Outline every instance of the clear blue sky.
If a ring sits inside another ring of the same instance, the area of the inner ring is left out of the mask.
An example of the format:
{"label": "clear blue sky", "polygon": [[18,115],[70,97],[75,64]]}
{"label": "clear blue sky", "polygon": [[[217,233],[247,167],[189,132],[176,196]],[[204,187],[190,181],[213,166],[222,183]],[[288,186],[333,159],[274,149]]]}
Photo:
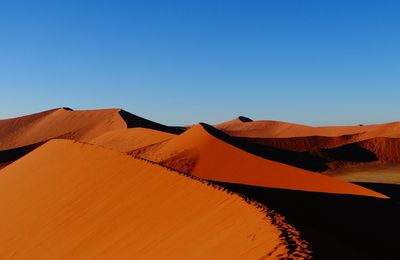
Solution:
{"label": "clear blue sky", "polygon": [[185,124],[201,121],[214,123],[242,115],[257,119],[271,119],[315,125],[373,123],[400,120],[400,1],[316,1],[299,0],[251,1],[219,0],[145,1],[86,1],[82,0],[54,1],[34,1],[2,0],[0,6],[0,117],[15,116],[63,106],[79,109],[118,107],[159,122],[169,124]]}

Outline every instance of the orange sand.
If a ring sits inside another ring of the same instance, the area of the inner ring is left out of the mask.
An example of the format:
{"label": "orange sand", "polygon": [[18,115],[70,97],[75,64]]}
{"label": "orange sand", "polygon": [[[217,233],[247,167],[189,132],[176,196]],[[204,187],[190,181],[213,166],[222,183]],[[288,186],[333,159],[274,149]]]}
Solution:
{"label": "orange sand", "polygon": [[[0,209],[2,221],[0,221],[0,259],[177,259],[251,259],[288,257],[288,249],[280,238],[280,232],[264,214],[238,197],[147,162],[138,160],[120,153],[95,146],[64,140],[52,140],[0,171]],[[197,127],[195,133],[202,130]],[[210,140],[211,144],[218,141]]]}
{"label": "orange sand", "polygon": [[[239,119],[235,119],[218,125],[217,127],[230,135],[244,139],[249,142],[255,143],[287,150],[302,152],[307,152],[316,155],[320,149],[340,148],[345,145],[351,144],[355,147],[359,147],[360,150],[364,149],[374,154],[381,163],[400,163],[400,122],[395,122],[382,124],[359,126],[345,126],[313,127],[275,121],[263,121],[245,122]],[[340,165],[345,166],[349,163],[338,161],[333,164],[338,166]],[[349,164],[363,164],[363,162],[354,161]]]}
{"label": "orange sand", "polygon": [[77,140],[90,143],[94,143],[119,150],[136,149],[142,144],[147,145],[168,139],[174,135],[167,133],[150,129],[128,128],[126,123],[119,113],[121,109],[80,110],[73,111],[61,108],[12,119],[0,120],[0,136],[2,141],[0,143],[0,150],[6,150],[23,146],[34,144],[56,138],[61,138]]}
{"label": "orange sand", "polygon": [[33,144],[62,136],[77,140],[87,141],[108,131],[118,129],[126,129],[126,124],[122,118],[118,115],[119,109],[90,110],[84,111],[72,111],[64,109],[56,109],[40,113],[12,119],[0,120],[0,136],[2,140],[0,144],[0,150],[5,150]]}
{"label": "orange sand", "polygon": [[129,129],[124,129],[111,131],[91,140],[90,139],[90,143],[100,145],[111,149],[116,150],[123,152],[127,152],[147,146],[166,141],[174,137],[176,135],[168,133],[150,129],[142,128],[131,128]]}
{"label": "orange sand", "polygon": [[208,180],[224,182],[245,184],[264,187],[288,189],[318,192],[360,195],[387,198],[386,196],[368,189],[343,181],[276,162],[264,159],[248,153],[222,141],[208,133],[201,125],[196,125],[184,133],[164,143],[142,153],[139,156],[179,170],[187,170],[194,175]]}
{"label": "orange sand", "polygon": [[267,138],[299,137],[308,136],[338,136],[356,134],[361,134],[362,139],[365,139],[375,137],[400,137],[400,122],[396,122],[383,124],[357,126],[329,126],[315,127],[285,122],[268,120],[264,120],[248,122],[244,122],[239,119],[236,119],[216,125],[217,128],[233,136]]}

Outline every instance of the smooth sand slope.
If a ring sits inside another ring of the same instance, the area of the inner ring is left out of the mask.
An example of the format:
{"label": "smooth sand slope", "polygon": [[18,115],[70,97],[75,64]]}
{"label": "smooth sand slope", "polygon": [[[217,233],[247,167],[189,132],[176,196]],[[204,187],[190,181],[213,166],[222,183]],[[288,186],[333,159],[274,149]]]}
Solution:
{"label": "smooth sand slope", "polygon": [[155,146],[149,147],[141,151],[134,153],[134,155],[154,161],[166,166],[183,171],[190,172],[190,174],[212,181],[243,184],[265,187],[329,193],[361,195],[383,198],[387,197],[381,194],[356,185],[319,174],[307,171],[287,165],[259,157],[239,149],[215,137],[206,130],[204,126],[211,128],[211,126],[201,125],[196,125],[184,133],[170,140]]}
{"label": "smooth sand slope", "polygon": [[96,146],[65,140],[52,140],[0,171],[0,210],[1,214],[0,229],[0,259],[204,259],[271,259],[289,257],[285,241],[279,237],[283,235],[260,210],[245,202],[239,197],[171,171],[154,164]]}
{"label": "smooth sand slope", "polygon": [[221,130],[245,142],[306,154],[311,157],[325,163],[327,169],[344,169],[355,166],[362,165],[368,166],[371,162],[378,162],[382,164],[389,163],[400,163],[400,123],[396,122],[384,124],[357,126],[347,126],[313,127],[307,126],[275,121],[257,121],[245,120],[240,118],[223,123],[217,126]]}
{"label": "smooth sand slope", "polygon": [[[113,131],[120,131],[122,139],[133,134],[129,131],[123,132],[123,130],[139,128],[145,128],[154,130],[161,133],[176,132],[175,128],[162,125],[134,115],[120,109],[79,110],[75,111],[70,109],[60,108],[26,116],[10,119],[0,120],[0,135],[1,139],[0,146],[0,150],[6,150],[34,144],[56,138],[66,138],[90,143],[93,140],[106,133]],[[113,137],[115,143],[116,136],[115,133]],[[107,137],[103,140],[107,143]]]}
{"label": "smooth sand slope", "polygon": [[376,125],[356,126],[339,126],[315,127],[273,120],[263,120],[253,121],[249,119],[246,120],[240,117],[235,119],[216,125],[217,128],[233,136],[266,138],[271,137],[276,138],[308,136],[336,136],[362,133],[374,129]]}
{"label": "smooth sand slope", "polygon": [[255,138],[280,138],[303,137],[319,136],[324,137],[335,137],[353,135],[358,136],[353,140],[360,141],[372,138],[380,137],[399,138],[400,136],[400,122],[394,122],[382,124],[346,126],[327,126],[315,127],[285,122],[269,120],[263,120],[253,121],[247,118],[240,117],[235,119],[216,125],[217,128],[233,136]]}
{"label": "smooth sand slope", "polygon": [[126,124],[118,113],[119,109],[90,110],[82,111],[73,111],[61,108],[22,117],[12,119],[0,120],[0,135],[1,137],[0,150],[6,150],[33,144],[62,136],[77,140],[88,141],[108,131],[126,128]]}
{"label": "smooth sand slope", "polygon": [[90,143],[98,145],[115,150],[122,152],[127,152],[151,145],[166,141],[176,136],[173,134],[145,128],[130,128],[128,129],[124,129],[111,131],[97,137],[91,140],[90,139]]}
{"label": "smooth sand slope", "polygon": [[177,128],[165,126],[134,115],[120,109],[83,110],[79,111],[75,111],[65,108],[61,108],[12,119],[0,120],[0,167],[3,167],[35,149],[46,141],[56,138],[60,138],[76,140],[89,143],[94,143],[106,147],[121,151],[128,151],[166,140],[181,130]]}

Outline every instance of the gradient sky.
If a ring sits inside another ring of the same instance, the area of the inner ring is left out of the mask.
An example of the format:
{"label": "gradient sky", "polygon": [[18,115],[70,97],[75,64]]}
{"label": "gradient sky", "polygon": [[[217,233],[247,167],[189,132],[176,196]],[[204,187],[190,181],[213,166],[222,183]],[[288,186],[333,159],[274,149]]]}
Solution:
{"label": "gradient sky", "polygon": [[79,109],[119,107],[134,113],[165,124],[187,124],[200,121],[211,123],[228,120],[242,114],[254,119],[270,119],[315,125],[364,124],[400,120],[400,1],[324,1],[318,0],[230,1],[184,1],[119,1],[115,0],[103,1],[33,1],[1,0],[0,7],[0,117],[11,117],[63,106]]}

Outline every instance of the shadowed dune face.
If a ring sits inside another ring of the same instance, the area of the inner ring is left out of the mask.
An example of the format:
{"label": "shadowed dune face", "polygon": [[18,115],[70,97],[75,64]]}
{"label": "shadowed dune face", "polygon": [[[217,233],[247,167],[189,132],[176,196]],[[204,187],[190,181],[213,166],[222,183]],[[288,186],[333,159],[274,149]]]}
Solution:
{"label": "shadowed dune face", "polygon": [[351,194],[386,198],[386,196],[349,183],[272,161],[264,159],[239,149],[215,137],[205,130],[203,125],[197,125],[184,133],[170,140],[141,153],[140,156],[147,159],[178,170],[188,170],[187,164],[192,166],[189,168],[190,174],[209,180],[222,182],[235,183],[267,187],[300,190],[332,193]]}
{"label": "shadowed dune face", "polygon": [[124,259],[131,258],[152,259],[175,259],[179,258],[194,259],[232,259],[289,258],[289,251],[281,233],[264,214],[238,197],[165,169],[159,166],[99,147],[63,140],[52,140],[39,148],[0,171],[0,210],[2,214],[0,225],[0,258],[29,259],[57,259],[61,258],[78,259]]}
{"label": "shadowed dune face", "polygon": [[[29,145],[12,149],[0,151],[0,165],[4,165],[5,166],[9,164],[27,154],[43,144],[45,142],[43,142],[32,145]],[[0,166],[0,168],[4,168],[2,167]]]}
{"label": "shadowed dune face", "polygon": [[298,191],[266,188],[230,183],[217,183],[222,186],[256,200],[268,206],[286,217],[289,222],[296,226],[309,243],[315,259],[398,259],[398,235],[400,231],[399,221],[400,211],[398,200],[400,196],[398,186],[373,184],[359,184],[387,195],[394,199],[384,200],[371,197]]}
{"label": "shadowed dune face", "polygon": [[314,136],[298,137],[272,138],[258,138],[236,137],[239,139],[247,142],[260,144],[269,147],[273,147],[287,150],[292,151],[302,152],[306,152],[318,149],[328,149],[337,147],[351,143],[357,141],[359,134],[352,135],[347,135],[331,137],[327,136]]}
{"label": "shadowed dune face", "polygon": [[183,132],[184,132],[184,128],[180,127],[172,127],[163,125],[143,118],[139,117],[128,112],[120,109],[119,113],[120,115],[126,123],[128,128],[141,127],[155,130],[169,133],[174,134],[179,134]]}

